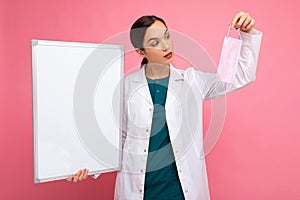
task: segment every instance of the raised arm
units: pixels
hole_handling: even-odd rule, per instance
[[[231,82],[226,82],[222,81],[221,76],[223,75],[216,73],[207,73],[199,71],[195,72],[199,79],[204,81],[203,93],[205,99],[208,99],[228,93],[245,86],[254,81],[256,77],[256,70],[262,36],[261,32],[253,28],[254,24],[254,19],[247,13],[241,12],[235,15],[232,21],[231,26],[240,29],[240,34],[242,42],[242,45],[239,58],[238,60],[238,64],[234,78]]]

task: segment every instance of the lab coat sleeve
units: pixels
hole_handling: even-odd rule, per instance
[[[208,73],[195,70],[196,71],[196,79],[204,81],[205,82],[201,84],[203,99],[208,99],[223,95],[245,86],[252,82],[256,79],[256,71],[259,54],[262,37],[262,32],[258,31],[259,30],[254,29],[252,34],[248,34],[244,32],[240,31],[241,38],[242,42],[242,45],[238,62],[236,73],[232,82],[223,82],[221,79],[221,74],[215,73]]]

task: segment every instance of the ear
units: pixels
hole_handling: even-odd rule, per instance
[[[135,49],[135,50],[140,56],[145,57],[145,52],[143,50],[136,48]]]

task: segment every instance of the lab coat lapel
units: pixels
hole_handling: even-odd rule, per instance
[[[172,105],[173,101],[177,98],[182,87],[184,78],[183,73],[182,74],[179,70],[175,69],[171,63],[170,65],[170,74],[168,88],[167,94],[165,107],[167,108]],[[153,104],[151,96],[146,78],[145,73],[145,64],[141,69],[137,71],[136,76],[132,79],[132,83],[135,90],[152,105],[154,105]]]
[[[145,74],[145,64],[141,69],[137,71],[136,75],[132,80],[132,82],[134,90],[138,92],[145,100],[152,105],[153,105],[152,99],[148,85]]]
[[[184,77],[183,73],[175,68],[174,68],[172,64],[170,64],[170,75],[168,87],[167,96],[165,106],[166,110],[167,109],[172,105],[175,99],[178,99],[179,93],[182,87],[183,83]]]

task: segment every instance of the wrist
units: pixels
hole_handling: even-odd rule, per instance
[[[242,30],[241,28],[241,31],[246,33],[249,34],[253,34],[253,28],[252,28],[248,30]]]

